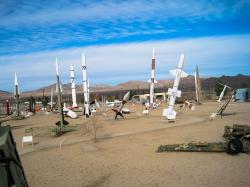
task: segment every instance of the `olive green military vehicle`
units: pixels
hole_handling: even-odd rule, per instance
[[[180,152],[227,152],[228,154],[235,155],[241,152],[248,153],[249,155],[250,151],[250,126],[246,125],[238,125],[234,124],[232,127],[228,126],[225,126],[224,135],[223,134],[224,142],[210,142],[212,143],[205,142],[193,143],[181,144],[163,145],[159,146],[157,152],[169,152],[173,151]]]
[[[20,159],[16,148],[16,144],[12,135],[11,131],[10,126],[3,126],[5,127],[0,127],[0,186],[3,187],[28,187],[28,185]]]

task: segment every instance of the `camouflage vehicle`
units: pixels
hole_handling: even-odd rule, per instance
[[[159,146],[157,152],[168,152],[172,151],[181,152],[227,152],[228,154],[235,155],[241,152],[248,153],[250,153],[250,126],[246,125],[238,125],[234,124],[233,127],[227,126],[225,126],[225,129],[223,137],[224,138],[224,142],[213,142],[209,143],[207,142],[191,143],[183,144],[163,145]]]
[[[23,167],[16,148],[16,144],[12,135],[11,131],[10,126],[3,126],[5,127],[0,127],[0,186],[3,187],[28,187],[27,179],[26,178]]]

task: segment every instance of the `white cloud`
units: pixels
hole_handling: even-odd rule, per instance
[[[5,54],[28,53],[30,52],[62,48],[69,46],[84,46],[91,45],[96,43],[119,42],[126,40],[133,41],[137,40],[144,41],[151,38],[176,37],[182,36],[187,37],[197,34],[209,35],[212,33],[223,33],[223,31],[211,29],[211,25],[221,22],[225,29],[224,33],[232,33],[246,32],[247,28],[242,31],[242,22],[250,18],[249,10],[250,2],[245,0],[221,1],[214,1],[204,0],[200,1],[190,0],[177,0],[173,1],[163,0],[130,0],[118,1],[114,0],[92,1],[79,1],[63,0],[53,1],[45,0],[43,1],[1,1],[0,6],[0,54]],[[239,20],[240,26],[236,24],[231,26],[231,23],[238,23]]]
[[[118,44],[112,44],[106,45],[85,47],[84,49],[86,56],[89,76],[92,84],[103,83],[115,83],[123,81],[134,80],[138,79],[145,80],[149,78],[152,48],[155,47],[157,56],[156,63],[156,78],[170,78],[168,71],[176,67],[180,53],[184,52],[186,56],[185,68],[187,72],[193,72],[195,64],[199,65],[202,76],[215,75],[245,73],[249,74],[250,70],[249,61],[250,54],[249,49],[250,35],[236,35],[234,36],[208,37],[188,39],[179,39],[159,41],[154,41]],[[55,74],[55,57],[57,56],[60,63],[60,69],[63,82],[69,82],[69,68],[71,63],[75,66],[77,83],[80,84],[82,79],[81,64],[81,55],[83,48],[70,48],[72,49],[57,50],[27,54],[26,55],[0,56],[0,65],[1,69],[0,82],[0,90],[5,89],[12,90],[13,75],[16,70],[18,74],[24,90],[38,88],[53,83]]]
[[[160,19],[162,18],[167,19],[171,17],[186,17],[193,21],[200,18],[210,19],[215,17],[220,18],[220,17],[239,13],[242,8],[247,5],[249,6],[249,2],[241,1],[229,3],[222,1],[218,2],[187,0],[164,1],[160,0],[149,0],[117,1],[113,0],[97,1],[90,1],[86,3],[80,1],[78,2],[73,2],[66,0],[60,2],[54,1],[42,2],[37,2],[23,1],[23,2],[10,5],[6,2],[2,2],[2,14],[0,14],[1,19],[0,26],[6,27],[25,26],[46,24],[50,24],[54,25],[69,22],[74,23],[84,21],[93,22],[107,20],[119,21],[124,20],[128,21],[132,19],[135,19],[143,21],[146,19]],[[4,9],[10,10],[5,12]]]

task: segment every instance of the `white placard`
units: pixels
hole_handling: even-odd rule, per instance
[[[23,136],[22,141],[22,146],[23,148],[23,143],[31,142],[33,147],[33,136]]]
[[[33,136],[24,136],[22,141],[25,142],[32,142],[33,140]]]

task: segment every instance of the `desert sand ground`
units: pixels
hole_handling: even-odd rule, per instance
[[[240,103],[230,104],[227,112],[230,113],[236,110],[236,115],[226,115],[221,120],[219,116],[213,121],[209,121],[209,116],[212,112],[216,112],[219,106],[217,102],[206,102],[201,105],[197,106],[195,111],[185,110],[179,112],[175,123],[168,123],[161,115],[163,106],[152,111],[149,116],[142,116],[140,119],[137,112],[142,112],[143,108],[141,105],[126,105],[132,110],[131,114],[125,116],[125,119],[113,120],[114,115],[108,108],[104,114],[98,112],[94,119],[97,129],[97,142],[93,142],[93,137],[83,128],[77,131],[67,133],[59,137],[54,137],[48,134],[34,136],[35,144],[33,148],[29,145],[21,146],[21,139],[24,134],[26,128],[38,126],[52,126],[58,120],[58,114],[49,114],[39,113],[25,120],[4,122],[4,125],[11,125],[16,143],[19,151],[28,182],[31,187],[49,187],[62,186],[85,187],[110,186],[118,187],[123,186],[216,186],[249,186],[250,182],[250,155],[242,153],[236,156],[232,156],[225,153],[186,153],[180,152],[156,153],[157,147],[162,144],[185,143],[193,141],[205,141],[209,142],[222,141],[222,137],[225,125],[242,124],[246,124],[250,125],[250,103]],[[93,124],[93,119],[87,120],[80,116],[77,120],[66,118],[71,124]],[[59,145],[63,141],[62,147],[60,150]]]

